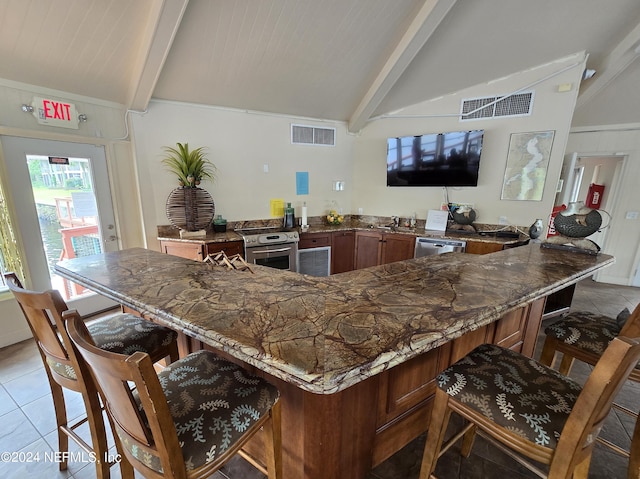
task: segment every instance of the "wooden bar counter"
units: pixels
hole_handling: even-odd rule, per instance
[[[578,282],[615,261],[610,255],[594,256],[539,247],[538,243],[486,255],[448,254],[404,261],[326,277],[314,277],[252,265],[254,272],[232,270],[143,249],[133,249],[63,261],[55,267],[60,275],[114,300],[148,318],[183,332],[182,354],[203,346],[215,350],[269,379],[282,391],[283,461],[285,479],[365,478],[368,472],[427,429],[436,374],[482,342],[495,342],[532,356],[541,323],[546,297]],[[258,455],[259,446],[249,446],[249,452]]]

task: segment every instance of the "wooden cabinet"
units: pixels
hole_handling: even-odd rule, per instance
[[[382,234],[375,231],[357,231],[355,238],[355,270],[378,265],[381,254],[382,246]]]
[[[392,233],[382,233],[374,231],[356,231],[355,262],[356,269],[364,268],[413,258],[415,245],[415,236]]]
[[[378,439],[373,450],[373,464],[378,464],[385,460],[428,428],[431,414],[431,404],[436,387],[436,376],[447,367],[449,360],[449,343],[438,348],[416,357],[380,374],[379,379],[379,389],[376,428],[378,432]]]
[[[468,332],[436,349],[427,352],[379,374],[379,389],[376,428],[377,437],[373,452],[373,464],[379,464],[428,428],[431,412],[431,404],[435,390],[435,379],[438,373],[463,357],[480,344],[492,343],[520,352],[532,358],[542,318],[545,298],[541,298],[533,302],[515,309],[507,313],[497,321]]]
[[[486,254],[495,252],[503,250],[503,244],[499,243],[477,241],[467,240],[465,252],[472,254]]]
[[[517,247],[523,246],[529,243],[529,239],[508,243],[493,242],[481,241],[467,240],[467,243],[465,252],[472,254],[486,254]]]
[[[331,246],[331,263],[330,268],[331,274],[334,274],[354,270],[355,231],[350,230],[340,231],[316,233],[304,233],[300,235],[300,239],[297,248],[301,250],[305,249]]]
[[[161,250],[163,253],[177,256],[197,261],[201,261],[204,259],[203,252],[203,246],[202,244],[174,241],[164,241],[160,241],[161,246]]]
[[[231,256],[237,254],[243,255],[244,246],[242,241],[217,242],[204,244],[200,243],[180,241],[160,240],[161,251],[164,253],[198,261],[203,261],[207,255],[213,254],[224,251],[227,256]]]
[[[331,244],[331,273],[335,274],[354,270],[355,246],[355,231],[337,231],[332,233]]]
[[[298,245],[298,249],[305,249],[317,247],[322,247],[331,246],[331,233],[301,233]]]
[[[393,234],[384,233],[382,240],[382,254],[380,264],[385,264],[410,259],[414,257],[415,251],[415,237],[411,235]]]
[[[225,242],[208,243],[206,246],[206,252],[205,257],[208,255],[212,255],[224,251],[227,256],[239,254],[244,257],[244,241],[227,241]]]

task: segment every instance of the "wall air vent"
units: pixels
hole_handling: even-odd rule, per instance
[[[534,92],[529,92],[519,93],[507,96],[497,96],[462,100],[460,121],[465,121],[479,119],[521,116],[529,116],[532,111]]]
[[[322,128],[295,124],[291,124],[291,144],[307,145],[330,146],[335,146],[335,138],[336,128]]]

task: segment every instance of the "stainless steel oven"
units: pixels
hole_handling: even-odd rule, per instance
[[[283,230],[280,228],[247,228],[249,229],[235,230],[244,238],[245,256],[247,263],[260,265],[284,270],[297,271],[297,257],[299,236],[297,231]]]

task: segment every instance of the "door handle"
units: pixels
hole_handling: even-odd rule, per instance
[[[290,248],[283,248],[279,249],[267,250],[257,251],[253,251],[254,254],[270,253],[283,252],[289,251],[292,249]]]

